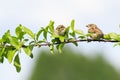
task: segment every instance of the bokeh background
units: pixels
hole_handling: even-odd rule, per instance
[[[120,23],[120,13],[119,9],[120,5],[119,6],[120,2],[119,0],[0,0],[0,5],[0,38],[9,28],[14,36],[14,31],[16,27],[20,24],[21,24],[29,28],[34,32],[36,32],[42,27],[46,26],[49,22],[51,20],[55,21],[55,27],[60,24],[64,24],[65,26],[69,25],[71,20],[75,18],[75,28],[78,29],[82,29],[86,34],[87,32],[86,24],[90,23],[94,23],[98,25],[103,31],[105,34],[111,32],[113,32],[120,33],[119,25]],[[51,77],[51,79],[55,78],[57,80],[56,77],[60,77],[57,75],[61,75],[63,80],[66,79],[73,79],[74,77],[79,79],[79,74],[82,74],[81,80],[87,80],[94,79],[92,80],[99,80],[101,76],[103,80],[119,80],[118,76],[120,71],[120,47],[113,47],[113,43],[102,43],[94,42],[88,43],[84,42],[79,44],[78,48],[71,44],[68,44],[64,47],[71,46],[70,49],[72,50],[70,54],[67,54],[70,52],[66,52],[62,54],[51,55],[49,51],[48,47],[43,47],[39,49],[35,48],[33,52],[35,57],[31,60],[28,56],[23,53],[20,54],[21,61],[22,67],[22,71],[19,73],[16,72],[14,67],[5,60],[4,64],[0,64],[0,80],[30,80],[30,78],[34,78],[33,72],[35,74],[36,70],[35,69],[41,70],[45,70],[46,68],[42,66],[46,66],[51,67],[52,65],[52,69],[47,68],[51,74],[50,76],[48,76],[48,73],[43,73],[47,75],[44,75],[45,76]],[[52,74],[53,68],[55,68],[59,70],[60,71],[56,71]],[[48,52],[44,52],[42,51],[43,49],[47,51],[48,49]],[[43,64],[45,62],[46,64],[45,64],[41,66],[39,64]],[[37,74],[39,74],[43,75],[42,72],[41,72]],[[46,79],[45,79],[41,77],[42,80],[48,80]],[[55,63],[56,68],[53,65],[53,63]],[[52,61],[52,60],[57,61],[52,63]],[[112,77],[113,75],[114,77],[109,79],[109,77]],[[70,59],[71,63],[66,61],[69,61]],[[100,67],[96,65],[100,65],[102,67]],[[87,78],[84,78],[86,74]],[[99,77],[96,79],[96,75],[97,76]],[[47,64],[47,62],[48,62],[49,65],[49,66]],[[38,67],[40,66],[40,68],[36,68]],[[68,50],[67,47],[66,50]],[[48,61],[50,61],[51,61],[50,63]],[[57,60],[55,59],[58,58]],[[72,74],[67,74],[70,73]],[[52,76],[55,75],[57,76]],[[92,76],[95,75],[94,77]]]
[[[63,52],[63,54],[57,54],[53,55],[51,54],[47,54],[50,53],[46,51],[42,51],[38,58],[37,57],[35,68],[34,66],[33,72],[30,77],[29,80],[120,80],[120,74],[114,69],[115,68],[106,62],[106,61],[100,53],[97,54],[100,54],[93,57],[88,57],[81,55],[81,52],[75,52],[70,49],[71,48],[66,48]],[[96,51],[95,53],[97,53]]]

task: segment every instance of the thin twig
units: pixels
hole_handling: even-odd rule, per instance
[[[77,40],[67,41],[67,43],[78,42],[120,42],[120,41],[112,40],[97,40],[87,39],[85,40]]]
[[[67,43],[80,42],[113,42],[111,43],[115,42],[113,43],[117,42],[120,42],[120,41],[112,40],[95,40],[87,39],[85,40],[73,40],[62,42],[63,43]],[[47,44],[49,43],[43,43],[45,44],[40,44],[40,46],[46,46],[51,45],[51,43]],[[59,43],[54,43],[54,45],[61,44]]]
[[[110,42],[115,43],[120,42],[120,41],[114,40],[96,40],[87,39],[83,40],[69,40],[61,43],[67,43],[80,42]],[[38,44],[40,45],[32,44],[37,47],[38,46],[48,46],[52,44],[49,42],[48,43]],[[6,45],[5,48],[13,48],[14,50],[14,46],[10,45]],[[28,47],[28,45],[22,45],[22,48],[24,48]],[[54,43],[54,45],[61,44],[59,43]],[[0,46],[0,48],[3,48],[3,46]]]

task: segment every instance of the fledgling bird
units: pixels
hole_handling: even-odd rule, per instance
[[[93,33],[90,37],[92,38],[90,39],[94,39],[92,40],[103,38],[104,34],[103,34],[102,30],[99,29],[96,24],[89,24],[85,27],[88,27],[88,33]]]
[[[57,35],[62,36],[64,36],[66,31],[66,29],[64,25],[58,25],[55,31]]]
[[[65,37],[66,31],[66,27],[63,25],[58,25],[56,29],[55,30],[55,34],[56,36],[54,40],[56,41],[54,42],[60,43],[65,41],[65,38],[64,40],[60,40],[63,39],[60,37]]]

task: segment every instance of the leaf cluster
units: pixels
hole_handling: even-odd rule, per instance
[[[72,43],[76,46],[78,46],[78,42],[81,40],[87,41],[89,42],[88,38],[89,38],[91,34],[87,33],[86,35],[82,30],[76,30],[75,27],[75,20],[72,20],[69,26],[67,26],[65,31],[65,35],[59,35],[55,33],[55,30],[54,21],[50,21],[48,25],[44,27],[41,27],[39,31],[35,33],[33,31],[26,27],[22,25],[21,24],[16,27],[15,31],[15,35],[11,35],[10,30],[6,31],[0,39],[0,62],[3,63],[5,58],[7,59],[9,63],[12,63],[15,67],[18,73],[19,71],[20,73],[21,67],[20,60],[19,56],[22,50],[26,53],[25,54],[32,58],[33,58],[33,54],[32,51],[34,47],[36,47],[40,48],[42,46],[48,46],[50,49],[50,51],[53,55],[55,52],[55,46],[59,53],[62,53],[62,50],[66,43]],[[115,46],[120,45],[120,34],[114,33],[109,33],[105,35],[104,36],[103,41],[108,41],[108,40],[113,41],[117,41],[119,42],[115,44]]]

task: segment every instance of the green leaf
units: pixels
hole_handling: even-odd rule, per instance
[[[22,25],[20,23],[19,25],[15,30],[17,36],[19,36],[22,31]]]
[[[3,48],[0,48],[0,63],[3,63],[4,59],[4,55],[3,55],[5,50],[4,46]]]
[[[46,41],[47,39],[47,32],[45,31],[44,30],[43,35],[45,39]]]
[[[59,38],[60,42],[64,42],[65,41],[65,37],[63,36],[59,36]]]
[[[14,65],[16,69],[17,72],[20,72],[21,68],[20,59],[19,60],[19,56],[18,53],[15,57],[14,61]]]
[[[104,39],[111,40],[115,40],[120,41],[120,35],[116,33],[112,32],[113,33],[109,33],[105,35],[104,34]]]
[[[118,35],[117,34],[113,32],[114,33],[109,33],[110,38],[114,38],[112,39],[117,38]]]
[[[3,41],[1,37],[0,42],[1,44]]]
[[[93,35],[93,33],[88,33],[84,35],[84,36],[88,38],[89,37]]]
[[[46,40],[47,40],[47,39],[48,27],[44,28],[46,29],[42,29],[44,30],[43,35]]]
[[[118,40],[120,40],[120,35],[119,35],[115,33],[110,33],[112,34],[109,34],[111,39]]]
[[[9,63],[11,63],[15,54],[17,50],[8,50],[7,57]]]
[[[51,32],[52,33],[54,33],[54,21],[50,21],[49,25],[48,25]]]
[[[69,34],[73,37],[75,37],[75,33],[73,32]]]
[[[59,38],[55,38],[51,40],[53,44],[54,43],[61,43],[60,39]]]
[[[53,33],[51,37],[54,38],[59,38],[59,35],[55,33]]]
[[[75,20],[72,20],[71,23],[70,28],[71,26],[72,32],[69,34],[73,37],[75,37],[75,33],[74,26]]]
[[[34,41],[32,41],[28,43],[30,44],[28,45],[33,45],[37,42]]]
[[[71,28],[74,33],[74,26],[75,20],[72,20],[71,23]]]
[[[8,37],[11,45],[13,45],[18,51],[21,47],[21,44],[19,43],[18,38],[17,38],[13,36],[10,36]]]
[[[54,45],[52,43],[50,46],[49,44],[50,50],[50,51],[53,55],[54,53]]]
[[[81,35],[77,37],[80,39],[86,39],[87,38],[86,35]]]
[[[83,35],[85,33],[81,30],[75,30],[75,33],[80,34],[78,35]]]
[[[47,41],[41,40],[37,42],[40,44],[45,42]]]
[[[76,46],[78,46],[78,43],[76,42],[71,42]]]
[[[65,44],[66,43],[60,43],[62,44],[58,44],[56,47],[59,53],[62,53],[62,50]]]
[[[105,34],[107,35],[104,35],[104,39],[108,40],[112,39],[111,38],[109,34]]]
[[[24,48],[23,48],[25,52],[29,57],[33,58],[32,49],[33,51],[33,45],[29,45],[28,47]]]
[[[68,38],[70,26],[69,25],[66,29],[65,37]]]
[[[10,30],[9,30],[6,32],[5,33],[2,37],[2,41],[5,42],[9,42],[8,38],[10,35]]]
[[[1,48],[0,49],[0,57],[3,56],[5,49],[5,47]]]
[[[25,40],[22,40],[26,42],[30,40],[28,39],[24,39]]]
[[[36,39],[37,41],[40,35],[43,31],[44,30],[39,30],[36,36]]]
[[[21,40],[26,33],[24,32],[23,32],[21,23],[16,29],[15,31],[18,38]]]
[[[3,63],[4,61],[4,57],[2,56],[0,56],[0,63]]]
[[[32,39],[35,39],[35,35],[34,34],[31,30],[24,26],[22,27],[24,31],[24,32],[28,34],[30,36],[31,36]]]

